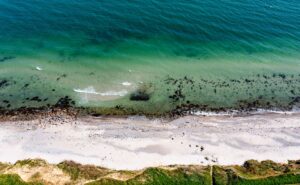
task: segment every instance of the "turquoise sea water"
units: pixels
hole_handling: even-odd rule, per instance
[[[201,0],[143,0],[57,0],[45,1],[23,0],[0,0],[0,108],[38,107],[55,104],[60,98],[67,96],[73,99],[78,106],[114,107],[118,105],[136,110],[155,112],[167,111],[183,105],[199,106],[199,108],[229,108],[238,109],[247,107],[276,108],[290,108],[300,102],[300,54],[300,4],[298,0],[234,0]]]

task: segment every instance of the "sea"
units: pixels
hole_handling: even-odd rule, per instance
[[[300,103],[300,0],[122,0],[0,0],[0,106],[2,110],[28,108],[50,107],[56,105],[63,100],[70,100],[72,106],[79,107],[113,108],[130,110],[131,113],[159,113],[177,110],[199,109],[199,111],[214,111],[263,109],[284,110],[298,108]]]

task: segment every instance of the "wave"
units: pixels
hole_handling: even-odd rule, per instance
[[[94,89],[95,88],[91,86],[89,87],[88,87],[84,89],[73,89],[75,92],[88,94],[92,94],[104,96],[124,96],[128,94],[128,91],[124,90],[118,91],[110,91],[102,92],[98,92]]]
[[[43,70],[41,67],[37,66],[36,65],[36,70],[41,71]]]
[[[133,85],[129,82],[126,81],[121,83],[123,86],[129,86]]]
[[[121,91],[109,91],[101,93],[98,93],[102,96],[124,96],[129,93],[127,92],[129,91],[123,90]]]
[[[270,113],[277,114],[291,114],[300,113],[300,109],[298,108],[293,108],[292,110],[288,110],[270,109],[258,109],[251,111],[246,111],[246,112],[238,110],[230,110],[221,112],[205,111],[195,111],[191,112],[191,115],[202,116],[230,116],[247,114],[249,115],[266,114]]]

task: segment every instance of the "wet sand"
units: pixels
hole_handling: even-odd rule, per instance
[[[151,119],[140,117],[118,118],[114,117],[83,117],[75,119],[65,116],[51,117],[28,121],[9,121],[0,123],[0,162],[14,162],[21,159],[30,158],[42,158],[52,163],[56,163],[66,160],[73,160],[85,164],[92,164],[115,169],[139,169],[151,166],[156,166],[174,164],[219,164],[223,165],[242,164],[245,160],[252,159],[263,160],[268,159],[280,162],[300,158],[300,114],[264,114],[240,117],[236,116],[186,116],[175,120]]]

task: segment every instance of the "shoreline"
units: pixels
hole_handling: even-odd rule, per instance
[[[230,116],[226,115],[214,116],[200,116],[190,115],[174,119],[154,118],[150,119],[143,116],[111,117],[104,116],[100,117],[83,116],[73,117],[62,113],[55,116],[42,117],[38,119],[23,121],[19,120],[11,121],[0,121],[0,144],[4,149],[0,155],[0,162],[13,162],[28,158],[42,158],[52,163],[57,163],[64,160],[72,160],[84,164],[92,164],[115,169],[126,169],[133,170],[156,166],[179,164],[186,165],[227,165],[240,164],[249,159],[265,160],[269,159],[279,163],[299,159],[300,153],[300,146],[298,134],[300,130],[300,113],[286,114],[276,114],[272,113],[247,116]]]
[[[0,122],[4,121],[33,120],[37,119],[41,119],[53,116],[62,116],[73,117],[73,118],[89,116],[97,118],[97,117],[120,118],[125,118],[135,116],[146,117],[149,119],[161,119],[172,120],[187,116],[237,116],[237,117],[258,115],[265,114],[296,114],[300,113],[300,107],[278,108],[268,108],[256,107],[245,109],[227,109],[223,108],[217,109],[201,109],[193,107],[185,107],[185,105],[182,107],[178,107],[170,111],[158,113],[142,112],[131,110],[124,107],[79,107],[71,106],[69,102],[64,102],[66,103],[59,106],[55,105],[48,107],[32,107],[13,109],[0,109]],[[67,100],[71,102],[71,99]]]

